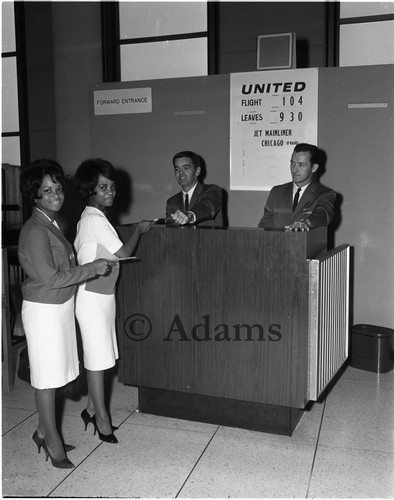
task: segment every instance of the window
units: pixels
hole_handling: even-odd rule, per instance
[[[124,81],[199,76],[216,73],[208,54],[213,52],[214,39],[209,37],[208,18],[214,19],[215,8],[207,2],[128,2],[108,3],[103,7],[104,59],[104,81]]]
[[[340,39],[339,60],[339,66],[358,66],[384,64],[390,64],[394,63],[394,4],[391,2],[340,2],[340,26],[339,35]]]
[[[20,144],[19,119],[18,92],[17,61],[15,34],[15,25],[14,2],[3,2],[2,5],[2,163],[21,165]]]
[[[19,190],[19,179],[22,165],[26,162],[27,146],[25,139],[25,113],[24,108],[21,104],[23,100],[24,82],[23,77],[24,51],[20,49],[18,25],[23,29],[23,12],[20,1],[16,3],[7,1],[2,3],[2,208],[3,238],[5,230],[18,229],[22,223],[22,202]]]

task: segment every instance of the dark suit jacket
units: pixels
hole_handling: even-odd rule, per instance
[[[335,192],[316,181],[312,180],[303,194],[294,212],[292,210],[293,181],[282,185],[274,186],[270,192],[264,210],[264,214],[257,227],[270,228],[282,228],[304,218],[308,218],[311,223],[311,227],[326,226],[330,223],[334,215],[334,204],[336,196]]]
[[[21,266],[28,276],[22,285],[23,300],[34,302],[52,304],[61,304],[66,302],[74,295],[77,284],[95,276],[95,269],[92,263],[81,266],[76,266],[73,248],[61,231],[54,226],[44,215],[33,208],[33,213],[22,228],[19,239],[18,248],[18,255]]]
[[[192,211],[196,217],[196,221],[193,225],[206,226],[223,226],[222,201],[222,190],[216,185],[206,185],[198,182],[193,193],[193,195],[189,203],[189,211]],[[170,218],[172,214],[179,210],[185,213],[182,191],[168,199],[166,206],[166,217]]]

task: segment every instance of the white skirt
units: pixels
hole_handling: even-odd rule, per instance
[[[86,285],[82,285],[78,288],[76,300],[76,316],[80,327],[83,346],[84,365],[86,369],[93,371],[98,371],[107,369],[113,367],[118,357],[118,350],[115,325],[116,307],[115,294],[107,295],[84,290]]]
[[[74,309],[74,296],[64,304],[45,304],[27,301],[23,301],[22,308],[22,320],[26,336],[30,366],[31,385],[38,389],[47,389],[61,387],[78,377],[79,371],[79,365],[76,335]]]

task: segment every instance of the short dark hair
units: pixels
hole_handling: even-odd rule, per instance
[[[75,177],[78,190],[83,200],[87,201],[89,197],[93,194],[98,182],[99,176],[101,175],[113,181],[115,180],[115,170],[112,164],[108,161],[101,158],[95,158],[93,159],[88,159],[81,163],[76,172]]]
[[[201,167],[201,160],[200,156],[195,153],[191,151],[183,151],[176,153],[173,157],[173,165],[175,168],[175,161],[176,159],[185,157],[191,159],[193,165],[195,169],[199,167]]]
[[[41,198],[41,196],[37,194],[42,184],[44,177],[48,175],[51,177],[52,181],[60,183],[65,190],[67,183],[63,169],[56,161],[49,159],[39,159],[32,162],[27,169],[22,170],[20,178],[20,191],[22,195],[31,205],[35,205],[35,200]]]
[[[320,154],[319,150],[317,146],[306,143],[300,143],[295,146],[295,147],[293,152],[297,153],[304,152],[309,152],[310,154],[310,160],[312,165],[315,164],[319,164],[319,158]]]

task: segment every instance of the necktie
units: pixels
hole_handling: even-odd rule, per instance
[[[185,196],[185,211],[188,211],[189,207],[189,197],[187,193]]]
[[[298,188],[294,198],[293,205],[293,212],[294,212],[298,203],[299,199],[299,194],[301,190],[301,188]]]

